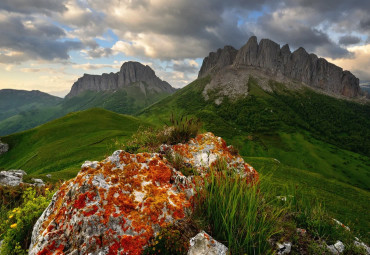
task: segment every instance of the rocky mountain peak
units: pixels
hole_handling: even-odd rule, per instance
[[[256,36],[252,36],[238,51],[234,50],[232,54],[236,54],[235,58],[230,58],[226,60],[220,57],[228,51],[223,50],[211,53],[204,60],[198,76],[198,78],[204,77],[210,74],[214,75],[222,69],[226,67],[240,71],[242,69],[247,72],[252,69],[254,73],[259,71],[264,77],[268,76],[270,79],[289,80],[300,83],[331,94],[352,98],[363,96],[359,84],[359,79],[354,76],[351,72],[345,71],[341,68],[313,54],[309,54],[302,46],[291,53],[288,43],[282,47],[274,41],[267,39],[263,39],[258,43]],[[231,64],[231,59],[234,59]]]
[[[138,62],[129,61],[124,63],[121,67],[119,72],[115,73],[104,73],[101,75],[95,75],[85,74],[76,81],[73,85],[70,92],[66,97],[67,98],[73,97],[85,91],[112,91],[138,83],[144,83],[150,87],[150,89],[154,90],[158,92],[162,92],[173,93],[175,90],[170,84],[165,81],[162,81],[149,66],[142,64]]]

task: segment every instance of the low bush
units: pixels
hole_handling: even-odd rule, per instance
[[[0,237],[3,241],[0,252],[1,255],[11,255],[28,254],[27,250],[30,244],[33,227],[37,220],[50,202],[53,194],[48,187],[42,188],[29,187],[24,190],[22,197],[22,202],[18,207],[8,210],[6,214],[4,213],[7,208],[3,207],[0,209],[4,210],[2,216],[6,215],[6,220],[3,220],[0,225]]]

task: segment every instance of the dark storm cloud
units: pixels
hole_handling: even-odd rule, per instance
[[[53,12],[62,12],[66,10],[65,4],[66,0],[1,0],[0,3],[0,10],[4,10],[10,12],[30,14],[35,13],[40,13],[49,14]]]
[[[346,35],[345,36],[341,36],[339,39],[339,44],[346,45],[351,45],[359,43],[361,40],[362,39],[356,36]]]
[[[82,44],[78,41],[62,40],[65,36],[65,32],[60,28],[54,25],[31,19],[24,19],[18,16],[9,16],[1,20],[0,25],[1,34],[0,39],[0,48],[23,53],[21,58],[19,55],[18,59],[28,60],[29,59],[42,59],[46,60],[61,59],[69,59],[68,51],[81,48]],[[0,59],[4,62],[11,62],[11,59],[3,55]]]
[[[260,37],[272,39],[281,44],[288,43],[293,48],[304,47],[307,51],[315,53],[325,57],[338,58],[351,56],[347,49],[341,47],[332,41],[326,33],[318,29],[310,27],[300,22],[290,23],[290,19],[286,20],[282,16],[267,14],[260,18],[257,23],[256,35]],[[282,22],[278,23],[281,17]]]

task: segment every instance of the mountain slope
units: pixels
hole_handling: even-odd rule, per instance
[[[8,118],[29,110],[33,110],[38,109],[55,105],[63,99],[35,90],[31,91],[22,90],[4,89],[0,91],[0,121],[4,120]]]
[[[9,169],[23,169],[29,174],[37,175],[51,173],[54,180],[61,178],[71,178],[77,173],[82,163],[86,160],[94,160],[101,158],[118,148],[120,144],[133,134],[140,125],[146,125],[145,123],[133,117],[114,113],[103,109],[94,108],[86,111],[71,113],[62,118],[52,121],[33,129],[1,138],[3,141],[9,144],[10,149],[7,153],[0,156],[0,168]]]
[[[7,107],[7,105],[12,106],[12,102],[5,101],[0,103],[0,116],[4,114],[4,119],[0,119],[0,135],[5,135],[26,130],[60,117],[71,112],[84,110],[95,107],[99,107],[119,113],[128,114],[135,114],[146,107],[170,95],[176,90],[166,82],[159,79],[154,72],[149,66],[145,66],[137,62],[127,62],[122,65],[120,72],[115,74],[91,75],[85,75],[75,82],[70,92],[65,99],[49,100],[56,103],[44,104],[40,97],[34,102],[23,107],[23,111]],[[28,102],[24,95],[20,101]],[[37,92],[40,94],[48,94]]]
[[[370,121],[368,117],[370,113],[370,104],[363,105],[343,100],[338,100],[307,89],[293,91],[288,89],[281,84],[276,83],[270,85],[277,87],[275,91],[269,92],[262,90],[255,79],[251,78],[248,83],[248,96],[233,101],[225,97],[220,105],[214,102],[220,96],[215,93],[206,101],[202,93],[212,78],[208,77],[197,80],[173,95],[157,103],[143,111],[140,116],[146,120],[160,123],[160,121],[168,119],[172,112],[178,115],[194,115],[200,118],[204,123],[205,129],[225,138],[230,142],[238,147],[242,155],[268,157],[276,158],[285,164],[319,173],[332,178],[369,190],[370,177],[370,146],[368,142],[370,138]]]

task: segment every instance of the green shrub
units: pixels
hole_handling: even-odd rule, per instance
[[[22,195],[23,202],[20,206],[8,211],[7,214],[7,219],[0,224],[0,229],[4,230],[0,237],[3,241],[0,254],[3,255],[27,254],[27,250],[30,244],[33,227],[37,220],[50,202],[53,194],[48,187],[40,191],[33,187],[28,187]]]
[[[186,117],[182,116],[180,118],[176,118],[172,112],[170,119],[170,124],[167,124],[170,130],[170,132],[167,138],[167,143],[170,144],[185,143],[189,141],[190,139],[195,137],[198,133],[202,125],[201,121],[198,119],[190,117]]]

